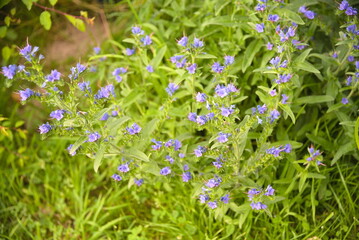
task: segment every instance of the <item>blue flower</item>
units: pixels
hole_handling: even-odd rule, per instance
[[[219,132],[218,134],[219,136],[217,138],[218,142],[223,143],[227,142],[228,140],[228,138],[231,134]]]
[[[20,55],[22,55],[27,61],[31,61],[32,58],[35,57],[36,52],[40,49],[39,48],[35,46],[36,47],[32,47],[32,46],[28,44],[28,45],[21,49],[20,50]],[[39,56],[39,59],[43,58],[41,56],[43,55]]]
[[[223,203],[228,204],[229,202],[229,198],[230,200],[229,195],[230,194],[227,194],[220,198],[220,199]]]
[[[114,117],[118,116],[118,111],[114,110],[115,111],[112,111],[111,115]]]
[[[340,8],[338,9],[342,11],[345,10],[349,7],[350,7],[349,3],[347,2],[349,1],[343,0],[340,4],[338,8]]]
[[[357,9],[356,9],[352,7],[348,7],[345,12],[346,15],[351,16],[357,15]]]
[[[109,116],[110,117],[108,113],[105,113],[100,119],[101,121],[105,121],[108,120]]]
[[[99,54],[101,50],[101,48],[99,47],[94,47],[93,50],[95,54]]]
[[[265,28],[263,23],[259,24],[256,24],[256,28],[257,32],[261,33],[264,32],[264,28]]]
[[[169,167],[165,167],[160,170],[160,174],[166,176],[164,175],[169,175],[171,173],[171,169]]]
[[[343,97],[341,101],[341,103],[345,105],[349,103],[348,99],[344,97]]]
[[[13,78],[16,74],[17,69],[18,69],[17,65],[13,64],[14,65],[4,66],[2,68],[2,72],[5,77],[9,79],[13,79]]]
[[[175,83],[169,83],[168,87],[165,89],[167,93],[171,96],[173,95],[175,91],[179,88],[179,86],[174,84]]]
[[[186,163],[183,167],[184,172],[185,171],[188,171],[189,169],[189,167]]]
[[[279,20],[279,16],[275,14],[274,15],[270,14],[268,16],[268,20],[272,22],[277,22]]]
[[[232,105],[228,108],[223,107],[221,109],[220,107],[221,113],[221,115],[225,117],[227,117],[233,113],[234,111],[234,105]]]
[[[201,157],[203,154],[204,153],[206,152],[206,148],[202,146],[198,146],[194,151],[194,153],[196,156],[197,157]]]
[[[196,101],[199,102],[205,102],[207,97],[207,95],[203,93],[198,92],[196,96]]]
[[[252,209],[260,210],[262,209],[266,209],[267,207],[268,206],[260,202],[255,202],[257,203],[252,202],[250,205]]]
[[[98,93],[94,95],[95,99],[109,98],[112,93],[113,97],[115,95],[114,91],[114,87],[111,83],[110,85],[108,85],[104,87],[102,87],[99,91],[98,89]]]
[[[101,138],[101,135],[97,132],[95,132],[88,135],[88,142],[94,142]]]
[[[141,186],[144,182],[144,180],[142,179],[135,179],[134,182],[137,186]]]
[[[152,65],[148,65],[147,67],[146,65],[146,69],[149,73],[153,73],[154,71],[154,69]]]
[[[266,5],[264,4],[262,4],[258,3],[255,8],[256,11],[264,11],[266,9]]]
[[[215,201],[211,201],[213,202],[208,202],[207,205],[212,209],[218,208],[217,207],[217,202]]]
[[[315,15],[316,14],[312,11],[308,10],[307,9],[305,6],[301,6],[298,11],[303,14],[305,14],[303,15],[309,19],[314,19]]]
[[[125,51],[126,55],[129,56],[133,55],[135,53],[135,49],[133,48],[134,49],[126,48]]]
[[[88,81],[86,82],[82,82],[78,83],[78,85],[81,91],[87,91],[91,92],[90,82]]]
[[[234,57],[232,56],[226,56],[224,57],[225,63],[224,63],[226,66],[231,65],[232,65],[234,61]]]
[[[187,67],[188,73],[190,74],[194,74],[196,72],[197,64],[195,63]]]
[[[196,122],[197,116],[197,114],[196,113],[192,113],[192,112],[188,114],[188,119],[191,121]]]
[[[56,80],[60,80],[61,74],[61,73],[56,70],[52,70],[50,74],[45,77],[47,81],[52,82],[54,82]]]
[[[150,36],[146,35],[145,37],[141,39],[141,43],[142,42],[144,46],[147,46],[152,44],[152,40],[151,40]]]
[[[151,146],[153,148],[151,149],[158,150],[162,147],[162,142],[161,141],[157,141],[154,139],[150,140],[154,143],[156,144]]]
[[[48,123],[44,124],[43,124],[39,127],[40,133],[40,134],[44,134],[49,132],[52,128],[52,126]]]
[[[269,196],[275,195],[274,194],[275,189],[273,189],[271,185],[268,185],[266,189],[266,193],[265,191],[264,195]]]
[[[213,178],[207,181],[207,183],[205,185],[209,188],[214,188],[219,186],[222,181],[223,180],[219,177],[214,177],[216,178]]]
[[[122,179],[122,177],[121,176],[117,174],[113,174],[111,177],[116,181],[121,181]]]
[[[119,165],[118,167],[118,171],[123,172],[124,173],[129,171],[130,169],[127,163],[125,164]]]
[[[73,156],[77,154],[75,150],[73,153],[70,152],[73,146],[73,144],[70,144],[67,148],[67,150],[71,156]]]
[[[279,119],[280,115],[279,111],[275,109],[270,112],[269,120],[270,118],[270,123],[272,123],[277,119]]]
[[[347,60],[350,62],[353,62],[355,60],[354,56],[348,56]]]
[[[272,50],[273,46],[273,43],[272,45],[269,41],[266,46],[267,50]]]
[[[189,182],[187,181],[191,180],[192,177],[190,172],[184,172],[182,175],[182,181],[185,182]]]
[[[200,194],[199,197],[200,202],[203,203],[204,203],[210,199],[210,197],[209,196],[204,194]]]
[[[185,47],[187,46],[188,42],[188,37],[185,36],[181,38],[178,42],[179,45]]]
[[[62,115],[66,112],[63,110],[56,110],[50,113],[50,117],[58,120],[59,122],[64,116]]]
[[[25,101],[26,100],[32,96],[36,94],[30,89],[28,88],[24,89],[26,90],[21,90],[20,89],[19,94],[21,98],[21,101]]]
[[[139,27],[135,27],[137,26],[133,27],[132,28],[131,30],[133,34],[138,35],[143,35],[144,33],[144,31]]]
[[[117,82],[121,82],[122,80],[122,76],[119,75],[127,73],[127,69],[122,67],[119,68],[116,68],[112,73],[113,76],[115,76]]]
[[[134,135],[140,133],[141,129],[142,129],[138,124],[134,123],[131,128],[127,127],[126,129],[127,131],[130,135]]]
[[[198,38],[194,38],[194,41],[192,45],[194,48],[200,48],[204,46],[204,45],[203,41],[199,40]]]
[[[290,98],[285,94],[282,94],[282,98],[281,102],[282,104],[286,104],[288,99]]]

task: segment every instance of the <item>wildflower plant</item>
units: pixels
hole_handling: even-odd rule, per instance
[[[39,127],[39,131],[44,137],[57,136],[69,136],[78,138],[67,149],[70,155],[81,155],[92,159],[96,173],[102,166],[113,167],[112,179],[119,184],[126,182],[137,187],[150,184],[155,181],[165,182],[178,181],[194,188],[194,197],[218,216],[222,216],[229,210],[248,213],[266,212],[269,216],[273,208],[287,197],[292,190],[303,192],[308,178],[323,179],[324,175],[311,172],[314,166],[318,172],[329,163],[327,156],[333,154],[332,165],[342,156],[333,153],[323,136],[318,136],[311,132],[313,117],[319,115],[318,109],[310,106],[317,104],[326,104],[324,113],[335,123],[341,122],[344,130],[350,133],[349,141],[342,137],[337,140],[347,145],[345,149],[340,147],[342,155],[354,150],[359,138],[354,137],[353,121],[349,114],[337,111],[350,105],[358,89],[358,32],[356,10],[343,0],[335,11],[348,21],[341,27],[340,40],[333,48],[340,54],[333,58],[328,53],[320,54],[316,52],[309,32],[314,28],[320,28],[320,13],[316,13],[314,6],[302,6],[298,9],[281,1],[258,1],[253,6],[246,2],[231,5],[234,17],[247,16],[248,22],[242,26],[228,25],[242,40],[232,44],[242,46],[246,37],[251,41],[245,48],[212,53],[210,46],[218,43],[208,38],[200,31],[166,40],[168,44],[161,44],[162,37],[153,24],[136,25],[127,30],[128,38],[114,44],[122,49],[124,53],[98,54],[91,57],[88,63],[79,63],[70,69],[70,73],[61,73],[55,69],[48,73],[42,71],[43,56],[39,53],[39,49],[28,44],[19,50],[25,64],[3,66],[2,73],[9,83],[22,78],[36,84],[36,88],[18,90],[22,103],[36,99],[53,108],[48,121]],[[275,178],[275,174],[283,165],[288,166],[283,170],[294,167],[292,174],[293,180],[286,191]],[[86,80],[92,76],[88,66],[101,65],[107,73],[106,80],[98,82]],[[323,146],[323,153],[311,146],[310,142]],[[325,83],[325,90],[318,86],[319,82]],[[338,76],[343,80],[339,82],[333,82]],[[316,92],[314,96],[306,96],[312,91]],[[308,154],[302,152],[309,145]],[[295,132],[290,134],[284,127]],[[108,64],[102,66],[100,59]],[[245,6],[247,13],[240,9]]]

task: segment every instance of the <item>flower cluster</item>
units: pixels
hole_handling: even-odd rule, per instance
[[[320,165],[325,165],[322,163],[323,159],[322,153],[318,150],[315,149],[313,145],[308,148],[309,156],[307,157],[306,158],[307,163],[305,164],[311,164],[319,166]]]
[[[258,210],[262,210],[267,208],[268,206],[262,202],[264,201],[268,199],[269,199],[269,197],[274,195],[275,190],[273,189],[271,185],[268,185],[266,189],[264,191],[255,189],[256,188],[251,189],[247,192],[249,200],[251,201],[250,205],[252,209]]]

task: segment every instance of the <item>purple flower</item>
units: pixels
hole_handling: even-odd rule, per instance
[[[99,47],[94,47],[93,50],[95,54],[99,54],[101,50],[101,48]]]
[[[315,15],[316,14],[312,11],[308,10],[307,9],[305,6],[301,6],[298,11],[303,14],[305,14],[303,15],[309,19],[314,19]]]
[[[354,56],[348,56],[347,60],[350,62],[353,62],[355,60]]]
[[[158,150],[162,147],[162,142],[161,141],[157,141],[154,139],[151,140],[155,145],[150,146],[153,148],[151,149]]]
[[[123,172],[124,173],[129,171],[130,169],[127,163],[125,164],[119,165],[118,167],[118,171]]]
[[[347,31],[352,33],[355,34],[356,34],[356,25],[354,24],[349,26],[346,28]]]
[[[348,99],[344,97],[343,97],[341,101],[341,103],[345,105],[349,103]]]
[[[144,180],[142,179],[137,179],[139,180],[135,179],[134,182],[137,186],[141,186],[144,182]]]
[[[207,97],[206,94],[198,92],[196,96],[196,101],[199,102],[205,102]]]
[[[86,66],[82,65],[79,63],[77,63],[76,67],[71,67],[71,73],[68,77],[73,80],[79,79],[78,78],[80,73],[84,72],[86,70]]]
[[[182,181],[184,182],[188,182],[192,177],[190,172],[186,172],[182,174]]]
[[[210,199],[208,195],[200,194],[199,197],[200,202],[203,203],[204,203]]]
[[[218,73],[222,73],[225,67],[220,65],[219,62],[215,62],[212,66],[212,71]]]
[[[261,192],[256,189],[251,189],[247,192],[249,199],[250,200],[252,201],[255,196],[256,195],[257,195]]]
[[[232,65],[234,61],[234,57],[232,56],[225,56],[224,59],[225,60],[224,65],[229,66],[227,65]]]
[[[109,116],[110,117],[108,113],[105,113],[100,119],[101,121],[105,121],[108,120]]]
[[[219,84],[220,85],[217,85],[215,89],[215,93],[220,97],[223,98],[227,96],[230,92],[227,87]]]
[[[279,79],[275,79],[275,82],[278,84],[289,82],[289,81],[292,77],[292,75],[290,74],[279,74]]]
[[[287,144],[283,147],[283,151],[287,153],[290,153],[292,151],[292,147],[291,144]]]
[[[21,49],[20,50],[20,55],[22,55],[26,60],[30,62],[31,60],[31,58],[35,57],[36,52],[40,49],[39,48],[35,46],[36,47],[32,47],[32,46],[28,44],[28,45]],[[38,58],[41,59],[41,57]]]
[[[48,123],[44,124],[43,124],[39,127],[40,133],[40,134],[44,134],[49,132],[52,128],[52,126]]]
[[[264,103],[262,106],[258,105],[257,108],[259,114],[263,114],[267,111],[267,107]]]
[[[9,79],[14,79],[12,78],[16,75],[17,67],[18,69],[17,65],[13,64],[14,65],[4,66],[2,68],[2,72],[5,77]]]
[[[207,205],[212,209],[218,208],[217,207],[217,202],[215,201],[211,201],[213,202],[208,202]]]
[[[130,135],[134,135],[140,133],[141,129],[142,129],[138,124],[134,123],[131,127],[132,128],[127,127],[126,129],[127,131]]]
[[[160,170],[160,174],[165,176],[166,175],[170,174],[171,173],[171,169],[169,167],[165,167]]]
[[[64,116],[62,115],[66,112],[63,110],[56,110],[50,113],[50,117],[58,120],[59,122]]]
[[[134,49],[126,48],[125,51],[126,55],[129,56],[133,55],[135,53],[135,49],[133,48]]]
[[[357,15],[357,9],[356,9],[352,7],[348,7],[345,12],[346,15],[351,16]]]
[[[194,38],[194,41],[192,45],[194,48],[200,48],[204,46],[204,45],[203,41],[199,40],[198,38]]]
[[[121,176],[117,174],[113,174],[111,177],[116,181],[121,181],[122,179],[122,177]]]
[[[24,89],[26,90],[21,90],[20,89],[19,94],[21,98],[21,101],[25,101],[26,100],[30,97],[36,94],[30,89],[28,88]]]
[[[188,171],[189,169],[189,167],[186,163],[183,167],[184,172],[185,171]]]
[[[338,55],[335,51],[332,55],[333,58],[337,58],[338,56]]]
[[[230,92],[236,92],[239,90],[232,84],[228,84],[227,87],[227,91]]]
[[[60,80],[61,74],[61,73],[56,70],[52,70],[50,74],[45,77],[47,81],[52,82],[54,82],[56,80]]]
[[[266,209],[267,207],[268,206],[260,202],[254,203],[253,201],[250,205],[252,209],[260,210],[262,209]]]
[[[139,27],[132,27],[131,31],[132,31],[133,34],[138,35],[143,35],[144,33],[144,31]]]
[[[219,160],[217,159],[218,160],[211,163],[215,166],[213,167],[216,167],[217,169],[221,168],[223,163]]]
[[[94,142],[101,138],[101,135],[97,132],[95,132],[88,135],[88,142]]]
[[[119,82],[123,81],[122,80],[122,76],[119,75],[127,73],[127,69],[122,67],[118,68],[116,68],[112,73],[112,75],[116,77],[116,81]]]
[[[268,20],[272,22],[277,22],[279,20],[279,16],[275,14],[274,15],[270,14],[268,16]]]
[[[265,28],[263,23],[259,24],[256,24],[256,28],[257,32],[261,33],[264,32],[264,28]]]
[[[266,9],[266,5],[264,4],[260,4],[258,3],[255,8],[256,11],[264,11]]]
[[[221,109],[220,107],[221,113],[221,115],[225,117],[227,117],[233,113],[234,112],[233,108],[234,110],[234,105],[232,105],[228,108],[223,107]]]
[[[177,155],[181,158],[184,158],[185,156],[185,154],[184,153],[180,153]],[[187,166],[189,165],[184,165],[184,169],[186,172],[185,166],[189,167]],[[188,170],[188,169],[187,168],[187,170]]]
[[[273,46],[273,43],[272,45],[269,41],[266,46],[267,50],[272,50]]]
[[[279,157],[281,152],[284,151],[280,148],[282,147],[272,147],[268,149],[267,148],[266,153],[273,155],[275,157]]]
[[[349,1],[343,0],[340,4],[338,8],[340,8],[338,9],[342,11],[345,10],[350,6],[348,2]]]
[[[179,149],[183,146],[182,145],[181,141],[180,141],[176,139],[175,141],[174,139],[174,144],[173,144],[175,152],[176,151],[181,150]]]
[[[153,73],[154,71],[153,66],[152,65],[148,65],[147,67],[146,65],[146,69],[149,73]]]
[[[286,104],[288,99],[290,98],[285,94],[282,94],[282,98],[281,102],[282,104]]]
[[[101,88],[102,89],[98,90],[98,93],[94,95],[95,99],[109,98],[111,94],[114,96],[115,96],[114,90],[114,86],[111,84],[110,84],[106,86]]]
[[[218,178],[215,178],[208,180],[206,184],[205,185],[209,188],[214,188],[219,186],[221,181],[222,181],[221,178],[217,177]]]
[[[115,111],[112,111],[111,115],[114,117],[118,116],[118,111],[114,110]]]
[[[223,143],[224,143],[228,141],[228,137],[232,134],[224,133],[221,132],[217,134],[219,135],[217,138],[218,142]]]
[[[264,195],[269,196],[270,196],[274,195],[274,191],[275,191],[272,187],[271,185],[268,185],[266,189],[266,193],[265,191]]]
[[[229,195],[230,194],[227,194],[220,198],[220,199],[223,203],[228,204],[229,202],[229,198],[230,200]]]
[[[206,148],[202,146],[198,146],[194,151],[194,153],[196,156],[197,157],[201,157],[203,154],[204,153],[206,152]]]
[[[169,164],[173,164],[175,160],[170,156],[168,155],[165,157],[166,159],[167,160],[171,163]]]
[[[90,92],[91,92],[90,82],[88,81],[86,82],[82,82],[78,83],[78,85],[81,91],[86,91],[86,90]]]
[[[188,37],[185,36],[181,38],[178,42],[178,44],[184,47],[186,47],[188,43]]]
[[[179,86],[174,84],[175,83],[169,83],[168,87],[165,89],[167,93],[171,96],[173,95],[175,91],[179,88]]]
[[[277,119],[279,119],[280,115],[279,111],[275,109],[270,112],[269,120],[270,118],[270,123],[272,123]]]
[[[197,64],[195,63],[187,67],[188,73],[190,74],[194,74],[196,72]]]
[[[145,46],[151,45],[152,44],[152,40],[151,40],[150,36],[147,35],[140,40],[143,44]]]
[[[275,68],[278,68],[279,64],[280,64],[281,60],[279,56],[276,57],[271,59],[270,62]]]
[[[269,95],[273,97],[277,95],[277,93],[276,89],[271,90],[269,91]]]
[[[197,114],[196,113],[192,113],[192,112],[188,114],[188,119],[191,121],[196,122],[197,116]]]

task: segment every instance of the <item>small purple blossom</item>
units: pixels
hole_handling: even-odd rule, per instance
[[[197,116],[197,114],[196,113],[192,113],[192,112],[188,114],[188,119],[191,121],[196,122]]]
[[[256,24],[256,27],[255,28],[258,33],[260,33],[264,32],[264,28],[265,28],[263,23],[259,24]]]
[[[28,44],[28,45],[21,49],[20,50],[20,55],[22,55],[26,60],[30,62],[33,57],[35,57],[36,52],[40,49],[37,46],[33,47],[32,46]],[[43,56],[41,55],[40,54],[39,59],[40,61],[41,57],[42,56],[43,59]]]
[[[171,173],[171,169],[169,167],[165,167],[160,170],[160,174],[165,176],[170,174]]]
[[[52,126],[48,123],[44,123],[46,124],[42,124],[39,128],[40,132],[40,134],[44,134],[49,132],[52,128]]]
[[[272,22],[277,22],[279,20],[279,16],[276,14],[271,15],[273,14],[269,14],[268,16],[268,20]]]
[[[80,82],[78,83],[78,87],[79,87],[81,91],[87,91],[91,92],[90,82],[88,81],[86,82]]]
[[[233,113],[234,113],[234,105],[232,105],[228,108],[223,107],[221,109],[220,107],[221,113],[221,115],[225,117],[227,117]]]
[[[187,69],[189,74],[194,74],[195,73],[197,68],[197,64],[195,63],[191,65],[186,68]]]
[[[349,1],[343,0],[340,4],[338,8],[338,9],[342,11],[348,9],[346,8],[350,7],[349,3],[347,2]]]
[[[189,169],[189,167],[186,163],[183,167],[184,172],[185,171],[188,171]]]
[[[211,207],[209,208],[213,209],[217,208],[217,202],[215,201],[211,201],[213,202],[209,202],[207,203],[208,207]]]
[[[355,60],[354,56],[348,56],[347,60],[350,62],[353,62]]]
[[[212,66],[212,71],[218,73],[222,73],[225,67],[220,65],[220,64],[219,62],[215,62]]]
[[[144,33],[144,31],[139,27],[135,26],[134,28],[133,26],[131,30],[133,34],[138,35],[143,35]]]
[[[190,172],[184,172],[182,175],[182,181],[185,182],[189,182],[187,181],[191,180],[192,177]]]
[[[207,181],[207,183],[205,185],[209,188],[214,188],[219,186],[222,181],[223,180],[219,177],[215,177],[217,178],[213,178]]]
[[[59,121],[65,116],[63,114],[66,112],[63,110],[54,110],[56,111],[52,111],[50,114],[50,117],[55,119]]]
[[[25,101],[32,96],[36,94],[30,89],[28,88],[24,89],[26,90],[21,90],[20,89],[19,94],[21,98],[21,101]]]
[[[262,106],[258,105],[257,108],[258,113],[260,114],[264,114],[267,110],[267,107],[264,103]]]
[[[196,156],[197,157],[201,157],[203,154],[204,153],[206,152],[206,148],[202,146],[198,146],[194,151],[194,153]]]
[[[135,49],[133,48],[134,49],[128,48],[125,49],[125,54],[128,56],[130,56],[134,54],[135,53]]]
[[[13,79],[13,78],[16,74],[18,68],[17,65],[13,64],[14,65],[4,66],[2,68],[2,72],[5,77],[9,79]]]
[[[117,169],[118,169],[118,171],[125,173],[129,171],[130,169],[127,163],[125,164],[119,165]]]
[[[229,202],[229,198],[230,200],[229,195],[230,194],[227,194],[220,198],[220,199],[223,203],[228,204]]]
[[[141,186],[144,182],[144,180],[142,179],[135,179],[134,182],[137,186]]]
[[[167,88],[165,89],[167,93],[171,96],[173,95],[175,91],[179,88],[179,86],[174,84],[175,83],[169,83]]]
[[[273,97],[277,95],[277,93],[276,89],[273,89],[269,91],[269,95]]]
[[[134,135],[140,133],[141,129],[142,129],[138,124],[134,123],[130,128],[128,127],[126,128],[127,132],[131,135]]]
[[[192,46],[195,48],[200,48],[204,46],[204,42],[197,38],[194,38],[194,40]]]
[[[52,82],[54,82],[56,80],[60,80],[61,74],[61,73],[56,70],[52,70],[50,74],[45,77],[47,81]]]
[[[156,145],[153,145],[151,146],[153,150],[159,150],[162,146],[162,142],[161,141],[157,141],[154,139],[150,140]]]
[[[105,121],[108,120],[109,116],[110,117],[108,113],[107,113],[103,114],[103,115],[100,119],[101,121]]]
[[[178,41],[178,45],[185,47],[187,46],[188,42],[188,37],[185,36],[183,37]]]
[[[100,53],[101,49],[100,47],[94,47],[93,50],[96,55]]]
[[[264,11],[266,9],[266,5],[264,4],[262,4],[258,3],[255,8],[256,11]]]
[[[147,67],[146,65],[146,69],[149,73],[153,73],[154,71],[154,69],[152,65],[148,65]]]
[[[260,192],[260,191],[256,189],[251,189],[247,192],[249,200],[251,200],[252,201],[255,196],[261,193]]]
[[[94,142],[101,138],[101,135],[97,132],[95,132],[88,135],[88,142]]]
[[[117,174],[114,174],[110,177],[112,178],[116,181],[121,181],[122,179],[122,177],[121,176]]]
[[[114,90],[114,86],[111,84],[110,84],[106,86],[101,88],[102,89],[98,90],[98,93],[94,95],[95,99],[98,99],[109,98],[111,94],[114,96],[115,96]]]
[[[209,196],[204,194],[200,194],[199,197],[200,202],[203,203],[204,203],[210,199],[210,197]]]
[[[196,101],[199,102],[205,102],[207,97],[207,95],[203,93],[198,92],[196,96]]]
[[[267,50],[272,50],[273,48],[273,43],[272,45],[269,41],[266,45]]]
[[[67,150],[71,156],[75,156],[76,155],[76,151],[75,151],[71,153],[71,150],[74,145],[72,144],[70,144],[67,148]]]
[[[151,45],[152,44],[152,40],[151,40],[150,36],[147,35],[140,40],[143,44],[145,46]]]
[[[290,98],[285,94],[282,94],[282,98],[281,102],[282,104],[286,104],[288,99]]]
[[[217,138],[218,142],[223,143],[224,143],[228,141],[228,137],[232,134],[224,133],[221,132],[217,134],[219,135]]]
[[[349,103],[348,99],[344,97],[343,97],[341,101],[341,103],[345,105]]]
[[[224,64],[225,66],[232,65],[234,62],[234,58],[235,57],[231,56],[226,55],[228,56],[224,56],[224,61],[225,59]]]
[[[268,206],[260,202],[255,202],[257,203],[252,202],[250,205],[252,209],[259,210],[268,208],[266,207]]]
[[[352,7],[348,7],[345,12],[346,15],[351,16],[357,15],[357,9]]]
[[[263,195],[270,196],[274,195],[275,188],[274,190],[271,185],[268,185],[265,191],[267,192],[263,193],[265,194]]]

